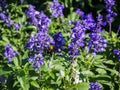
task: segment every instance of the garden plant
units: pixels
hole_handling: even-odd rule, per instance
[[[0,90],[120,90],[120,32],[120,0],[0,0]]]

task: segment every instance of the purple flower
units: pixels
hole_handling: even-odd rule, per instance
[[[90,86],[89,90],[101,90],[101,88],[98,82],[90,82]]]
[[[59,52],[64,49],[64,45],[65,41],[64,37],[63,37],[61,32],[58,32],[53,35],[54,45],[54,50],[58,52]]]
[[[49,47],[50,42],[50,38],[48,34],[46,33],[40,32],[36,34],[37,35],[32,34],[28,41],[27,46],[27,48],[31,51],[35,53],[41,53],[41,55],[44,49]]]
[[[63,15],[63,13],[64,5],[62,5],[57,1],[59,0],[53,0],[53,2],[50,7],[52,11],[52,17],[57,18],[58,17],[62,17]]]
[[[20,24],[19,23],[15,23],[14,25],[14,29],[17,30],[21,29],[20,28]]]
[[[105,49],[107,46],[107,41],[100,35],[102,34],[96,33],[91,33],[89,34],[90,40],[88,44],[88,49],[89,51],[92,50],[92,52],[95,56],[96,53],[105,51]]]
[[[35,69],[40,67],[41,64],[42,66],[44,62],[44,58],[43,55],[42,55],[45,49],[48,49],[52,41],[50,38],[49,34],[48,33],[49,23],[50,25],[51,20],[45,15],[43,11],[40,12],[36,11],[34,6],[30,5],[29,6],[29,7],[27,11],[26,10],[26,14],[29,20],[30,20],[29,24],[31,24],[37,27],[38,30],[36,34],[34,35],[35,34],[31,34],[31,37],[30,37],[26,46],[27,47],[29,51],[33,53],[32,56],[31,55],[28,59],[28,61],[31,61],[33,66]]]
[[[20,28],[20,24],[19,23],[15,23],[14,21],[9,18],[9,16],[4,13],[0,12],[0,18],[3,22],[7,24],[8,27],[12,27],[10,26],[14,25],[14,29],[17,30]]]
[[[81,10],[78,8],[76,11],[76,13],[80,15],[82,19],[85,18],[85,13]]]
[[[73,59],[79,55],[80,54],[79,51],[79,47],[73,42],[69,43],[68,46],[69,52],[67,52],[71,55],[71,59],[72,57]]]
[[[118,33],[120,30],[120,24],[118,27]]]
[[[114,49],[114,55],[115,53],[118,57],[118,60],[120,60],[120,50],[116,49]]]
[[[107,23],[110,23],[108,24],[112,23],[114,17],[117,16],[117,13],[113,11],[112,10],[113,6],[115,5],[115,1],[113,0],[104,0],[104,1],[106,5],[106,10],[108,14],[106,15],[106,19]]]
[[[5,84],[7,80],[6,79],[4,75],[0,75],[0,83],[4,83]]]
[[[73,23],[74,25],[74,26],[71,30],[72,32],[70,38],[71,36],[71,41],[68,45],[69,50],[68,54],[69,53],[73,59],[74,58],[78,55],[79,55],[79,48],[84,46],[85,34],[86,29],[85,26],[82,21],[79,20]]]
[[[38,29],[39,30],[45,32],[49,31],[48,30],[49,25],[51,21],[44,13],[43,11],[40,12],[36,11],[34,6],[30,5],[29,6],[29,7],[27,11],[26,10],[26,14],[29,20],[29,24],[31,24],[37,27]]]
[[[47,33],[41,32],[37,33],[36,35],[32,34],[28,41],[27,46],[28,50],[33,53],[32,56],[31,55],[28,59],[29,62],[33,62],[32,63],[33,68],[37,69],[38,68],[42,65],[43,65],[44,61],[44,56],[43,58],[42,54],[44,50],[44,49],[49,47],[50,39]]]
[[[50,36],[47,34],[47,32],[38,31],[35,35],[33,34],[31,34],[31,36],[28,41],[27,46],[26,46],[31,53],[32,51],[32,57],[31,55],[28,59],[28,61],[31,61],[34,68],[36,69],[40,67],[42,64],[43,66],[44,61],[44,57],[42,55],[45,49],[49,49],[48,48],[51,42]]]
[[[96,23],[95,23],[93,28],[91,30],[92,32],[99,33],[103,32],[102,27],[106,25],[104,21],[103,23],[103,16],[100,14],[98,14]]]
[[[44,64],[44,56],[43,58],[42,54],[34,54],[34,56],[30,56],[28,59],[29,62],[32,62],[33,68],[37,69],[38,68],[42,65]]]
[[[92,13],[88,13],[90,14],[85,15],[83,19],[82,17],[82,21],[83,23],[85,28],[89,30],[93,30],[94,29],[96,24],[94,19],[93,18]]]
[[[0,18],[3,22],[7,24],[8,28],[9,27],[13,24],[14,24],[14,21],[10,19],[7,15],[1,12],[0,13]]]
[[[12,49],[10,44],[7,44],[7,46],[6,44],[4,48],[5,52],[4,50],[4,55],[7,59],[8,57],[8,61],[11,62],[13,57],[17,55],[18,54],[15,50],[14,52],[13,49]]]

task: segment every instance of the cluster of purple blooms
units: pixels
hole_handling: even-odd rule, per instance
[[[83,22],[79,20],[75,22],[73,22],[74,27],[70,30],[72,31],[70,38],[71,36],[71,41],[68,45],[69,51],[68,53],[70,54],[72,58],[74,58],[79,55],[79,48],[84,46],[85,34],[86,27],[85,29]]]
[[[27,59],[29,60],[27,61],[32,62],[34,68],[37,68],[41,66],[39,65],[43,65],[44,61],[44,59],[42,55],[43,53],[43,51],[46,47],[47,49],[50,43],[50,38],[48,34],[46,33],[40,32],[36,34],[37,35],[32,34],[28,41],[27,46],[28,50],[34,54]]]
[[[3,22],[7,24],[8,27],[12,26],[14,22],[13,23],[13,19],[12,21],[8,16],[9,15],[4,14],[6,13],[0,12],[0,18]]]
[[[114,17],[117,16],[117,13],[112,10],[113,6],[115,5],[115,1],[113,0],[104,0],[104,1],[106,5],[106,10],[108,14],[106,16],[107,23],[111,24],[113,20]]]
[[[107,41],[100,35],[102,34],[96,33],[91,33],[89,34],[90,40],[88,44],[88,49],[91,50],[92,50],[92,54],[95,55],[96,55],[96,53],[105,51],[105,49],[107,46]]]
[[[0,20],[2,20],[4,24],[5,22],[7,26],[7,27],[11,27],[13,25],[15,30],[19,30],[20,26],[20,24],[15,22],[12,20],[10,18],[8,14],[6,14],[5,9],[6,11],[7,4],[5,0],[0,0],[0,5],[1,9],[0,14]]]
[[[118,60],[120,60],[120,50],[116,49],[114,49],[114,55],[115,53],[118,57]]]
[[[5,45],[4,50],[4,55],[7,59],[8,57],[8,62],[11,62],[14,56],[15,56],[19,53],[17,52],[12,49],[10,44],[6,44],[8,45]]]
[[[36,11],[34,6],[30,5],[27,11],[26,10],[26,15],[27,15],[29,20],[30,20],[29,24],[31,24],[37,27],[38,29],[37,33],[35,34],[37,35],[32,34],[28,41],[27,45],[27,49],[28,48],[30,52],[33,52],[33,56],[32,54],[28,59],[29,62],[32,62],[32,64],[35,69],[40,67],[41,64],[42,66],[44,62],[44,58],[42,54],[43,54],[44,49],[48,48],[50,44],[50,43],[54,42],[50,39],[50,37],[48,33],[48,28],[51,20],[42,12]]]
[[[58,53],[62,52],[60,51],[64,49],[64,45],[65,41],[64,37],[63,37],[61,32],[57,32],[53,35],[54,45],[54,51],[58,52]]]
[[[81,53],[79,53],[79,48],[84,46],[85,41],[86,37],[85,33],[87,29],[88,30],[89,30],[90,33],[89,34],[90,39],[88,44],[87,49],[88,51],[92,51],[93,55],[96,55],[96,53],[105,51],[105,49],[107,46],[107,41],[102,37],[101,33],[103,33],[102,26],[105,26],[105,24],[102,19],[103,18],[102,15],[98,14],[96,23],[95,20],[93,18],[92,14],[90,13],[86,15],[85,16],[84,12],[79,9],[78,10],[77,8],[76,13],[80,15],[82,20],[79,20],[75,22],[73,22],[71,23],[75,26],[70,30],[72,30],[71,39],[71,44],[70,42],[68,46],[69,50],[69,54],[73,57],[71,58],[74,58]]]
[[[52,11],[52,17],[57,18],[58,17],[62,17],[63,15],[63,13],[64,5],[62,5],[57,1],[59,0],[53,0],[52,5],[51,3],[50,7]]]
[[[101,90],[101,88],[98,82],[90,82],[90,86],[89,90]]]
[[[88,45],[88,50],[92,50],[92,54],[95,55],[96,55],[96,53],[105,51],[105,49],[107,46],[107,41],[102,37],[101,33],[103,33],[102,26],[104,26],[105,25],[103,21],[102,20],[102,15],[98,14],[97,18],[97,22],[95,23],[95,27],[93,28],[92,29],[90,33],[89,34],[90,39]]]
[[[48,30],[49,25],[51,21],[44,13],[43,11],[40,12],[35,10],[35,6],[29,5],[28,10],[27,9],[26,14],[29,19],[29,24],[31,24],[37,27],[38,29],[38,31],[47,32]]]
[[[92,30],[95,26],[95,20],[93,18],[92,13],[90,13],[86,15],[85,14],[83,11],[78,8],[76,11],[77,14],[79,14],[82,20],[82,22],[84,26],[84,27],[86,30],[90,30],[91,29]]]

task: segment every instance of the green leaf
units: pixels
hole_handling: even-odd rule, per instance
[[[99,68],[97,68],[96,71],[100,74],[106,74],[107,73],[106,70]]]
[[[31,80],[35,80],[38,79],[38,76],[34,76],[30,77]]]
[[[3,36],[2,38],[5,42],[9,43],[9,41],[7,37]]]
[[[82,75],[89,76],[93,76],[95,74],[91,71],[87,70],[80,73],[84,74]]]
[[[88,90],[90,88],[89,83],[83,82],[77,85],[77,90]]]
[[[14,63],[16,67],[20,68],[20,62],[17,57],[14,57],[13,59],[13,63]]]
[[[32,80],[31,85],[37,88],[40,88],[39,83],[38,85],[37,81],[33,81]]]
[[[21,77],[17,76],[17,78],[20,84],[23,89],[24,90],[29,90],[29,82],[26,77]]]
[[[92,77],[94,78],[94,79],[99,81],[108,82],[106,81],[111,81],[111,77],[108,75],[97,75]]]
[[[112,65],[116,64],[112,61],[114,60],[108,60],[103,63],[109,64]]]

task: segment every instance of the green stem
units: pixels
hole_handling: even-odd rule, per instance
[[[94,61],[94,55],[92,58],[92,62],[91,60],[89,67],[87,68],[90,69]]]
[[[120,64],[119,66],[119,82],[120,80]]]
[[[109,33],[111,37],[112,35],[112,29],[111,31],[112,27],[112,25],[113,24],[109,23]]]

